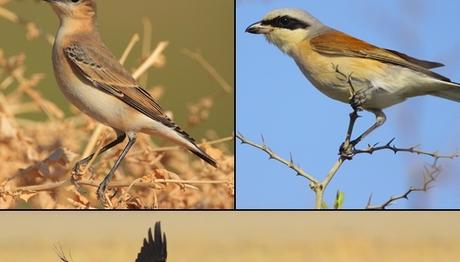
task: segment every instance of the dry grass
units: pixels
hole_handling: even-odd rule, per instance
[[[112,130],[101,125],[74,109],[71,116],[66,116],[60,108],[43,96],[37,90],[44,75],[43,73],[30,73],[26,71],[27,61],[25,54],[9,55],[0,48],[0,208],[101,208],[96,198],[96,188],[121,152],[122,146],[117,147],[102,155],[88,166],[81,175],[71,178],[71,169],[79,159],[95,151],[115,137]],[[140,135],[135,146],[127,156],[110,186],[111,203],[104,207],[113,208],[233,208],[234,182],[234,158],[232,146],[233,134],[223,138],[216,137],[214,130],[208,130],[208,140],[201,140],[201,147],[219,162],[219,169],[214,169],[184,150],[177,147],[164,146],[153,142],[148,136]],[[213,108],[214,102],[227,93],[227,86],[219,82],[224,88],[205,97],[189,110],[188,115],[189,122],[195,126],[206,120]],[[27,21],[6,8],[7,0],[0,0],[0,18],[26,27],[26,38],[31,40],[44,36],[48,42],[52,42],[51,36],[42,32],[35,23]],[[143,63],[132,73],[136,77],[146,77],[149,68],[163,66],[167,58],[162,53],[168,43],[162,42],[143,59]],[[165,91],[164,87],[156,86],[148,90],[159,101]],[[136,34],[126,49],[121,61],[124,61],[139,38]],[[201,59],[205,61],[200,54],[190,53]],[[212,75],[219,74],[204,67]],[[150,39],[144,40],[144,44],[150,44]]]

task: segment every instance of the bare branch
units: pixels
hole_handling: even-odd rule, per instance
[[[270,159],[273,159],[285,165],[296,172],[296,174],[304,177],[314,184],[319,184],[319,181],[315,178],[309,174],[297,165],[294,164],[291,158],[291,161],[285,159],[279,156],[266,145],[264,140],[262,136],[263,143],[264,144],[260,145],[249,140],[245,138],[242,134],[238,133],[236,136],[241,142],[243,144],[247,144],[263,151],[268,154]]]
[[[385,150],[389,150],[394,152],[395,154],[399,152],[406,152],[415,154],[420,155],[424,155],[429,156],[435,159],[435,160],[442,159],[452,159],[456,158],[460,156],[458,152],[448,155],[441,155],[438,151],[430,152],[418,149],[418,146],[415,146],[407,148],[403,148],[397,147],[391,144],[394,142],[395,138],[394,138],[389,141],[389,142],[382,146],[376,146],[379,144],[369,145],[366,149],[358,150],[359,149],[354,150],[354,154],[361,154],[363,153],[372,154],[377,151]]]
[[[441,168],[437,164],[437,159],[431,166],[425,170],[424,178],[424,182],[422,186],[418,187],[410,187],[408,190],[401,194],[396,196],[393,196],[382,204],[378,206],[371,205],[372,195],[369,199],[367,204],[366,209],[385,209],[391,205],[399,200],[404,199],[408,200],[409,196],[410,195],[415,192],[426,192],[432,188],[432,184],[435,182],[438,177],[440,172],[441,172]]]

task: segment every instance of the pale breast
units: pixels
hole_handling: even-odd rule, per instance
[[[406,95],[404,91],[408,91],[412,89],[412,85],[416,85],[421,83],[411,83],[406,80],[414,77],[409,70],[401,67],[380,62],[375,60],[363,58],[344,56],[324,55],[312,50],[308,41],[302,41],[298,46],[298,48],[290,54],[294,59],[301,70],[313,85],[320,91],[331,98],[345,103],[349,103],[351,91],[351,87],[348,81],[348,77],[351,76],[354,92],[364,92],[367,98],[364,108],[384,108],[396,104],[405,100]],[[400,73],[403,68],[404,74]]]
[[[127,105],[118,99],[94,87],[91,82],[85,79],[82,75],[78,76],[76,75],[81,73],[72,68],[64,53],[62,48],[59,48],[59,45],[55,45],[53,49],[53,64],[56,80],[59,87],[62,92],[69,101],[80,110],[86,114],[100,122],[120,130],[129,131],[129,129],[123,119],[127,119],[130,117],[125,117],[129,109]]]

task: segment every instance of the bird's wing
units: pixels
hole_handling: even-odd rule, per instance
[[[392,50],[380,48],[336,30],[331,29],[311,39],[310,42],[312,49],[320,53],[328,55],[338,55],[354,57],[366,58],[402,66],[425,74],[444,81],[451,81],[447,78],[429,70],[429,69],[443,66],[443,64],[435,62],[420,60],[399,52]]]
[[[71,64],[81,75],[85,79],[91,83],[94,87],[99,89],[116,97],[140,112],[154,120],[158,121],[167,126],[174,129],[190,142],[194,143],[194,140],[184,131],[172,121],[169,117],[165,115],[162,108],[146,90],[139,86],[137,82],[121,64],[113,56],[108,49],[103,46],[94,47],[87,45],[82,45],[73,43],[63,49]]]
[[[167,249],[166,236],[163,232],[163,235],[162,235],[160,222],[156,222],[154,234],[156,236],[152,239],[152,233],[149,227],[148,233],[148,237],[144,239],[142,247],[135,261],[136,262],[165,262],[167,257]]]

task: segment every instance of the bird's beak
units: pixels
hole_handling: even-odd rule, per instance
[[[271,32],[272,30],[272,28],[270,26],[264,25],[263,26],[261,22],[257,22],[253,24],[246,28],[245,32],[247,32],[253,34],[266,34]]]

